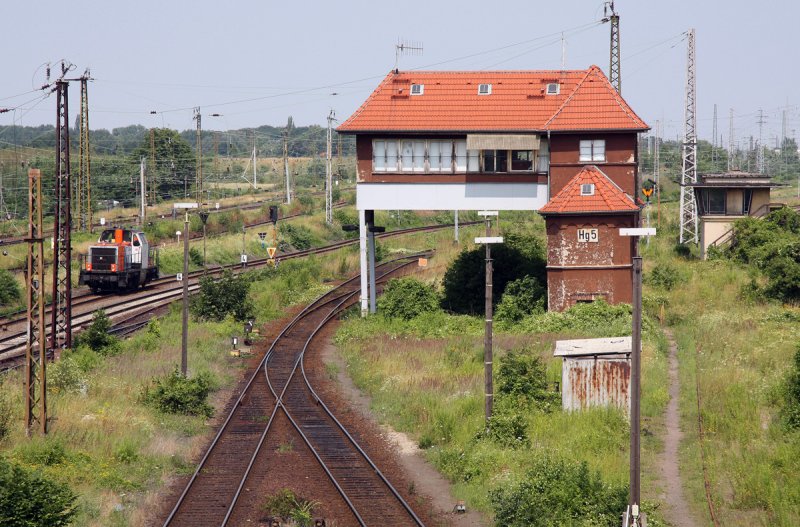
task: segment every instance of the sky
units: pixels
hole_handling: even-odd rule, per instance
[[[608,73],[610,27],[602,22],[604,2],[595,0],[522,1],[518,0],[407,0],[399,3],[380,0],[291,0],[168,1],[10,0],[3,6],[4,27],[0,37],[5,54],[0,65],[0,107],[13,110],[0,115],[0,125],[55,124],[55,95],[46,98],[36,89],[45,83],[45,65],[65,59],[75,66],[68,76],[77,77],[90,67],[89,103],[91,128],[111,128],[136,124],[182,130],[194,127],[192,107],[201,107],[203,129],[224,130],[264,125],[283,126],[291,115],[296,125],[324,124],[331,109],[340,122],[350,116],[395,65],[397,42],[420,43],[423,51],[399,56],[399,70],[480,70],[559,69],[584,69],[595,63]],[[666,139],[683,135],[686,74],[686,30],[696,29],[697,71],[697,122],[699,138],[712,140],[714,104],[718,113],[718,137],[728,144],[730,108],[734,110],[733,128],[738,141],[759,134],[759,110],[763,110],[763,141],[769,145],[782,136],[785,113],[787,136],[800,135],[800,70],[797,66],[800,3],[795,0],[763,0],[757,3],[734,0],[616,0],[615,7],[620,16],[622,96],[652,128],[659,119]],[[79,110],[79,84],[70,87],[70,123]]]

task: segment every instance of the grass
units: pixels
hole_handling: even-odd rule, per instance
[[[52,386],[49,402],[52,429],[47,437],[26,440],[21,425],[16,421],[9,436],[0,442],[0,453],[28,466],[38,468],[54,479],[68,484],[81,495],[76,526],[152,525],[162,504],[164,486],[176,476],[190,473],[211,429],[209,421],[201,417],[162,414],[147,407],[138,400],[142,389],[153,378],[171,372],[180,361],[181,312],[176,307],[150,329],[123,341],[119,355],[103,358],[88,350],[66,353],[60,362],[49,367],[49,374],[60,379],[57,390]],[[250,290],[257,309],[259,323],[285,315],[288,306],[306,302],[329,288],[328,282],[337,278],[340,267],[356,268],[357,252],[341,251],[318,258],[286,262],[276,270],[259,272]],[[189,337],[189,375],[209,372],[218,388],[210,401],[219,415],[241,370],[242,362],[229,356],[230,336],[241,331],[240,324],[228,320],[221,322],[192,322]],[[21,372],[0,376],[0,398],[9,401],[12,415],[22,416]]]
[[[544,452],[588,463],[591,469],[599,471],[608,483],[628,484],[628,423],[621,410],[595,409],[583,412],[561,412],[545,413],[531,410],[523,413],[529,436],[529,447],[509,448],[476,437],[484,427],[483,394],[483,317],[455,316],[435,311],[407,322],[375,316],[362,319],[354,315],[339,328],[336,340],[356,385],[371,397],[373,410],[380,420],[416,439],[434,465],[451,480],[456,499],[466,500],[469,507],[492,513],[488,490],[519,480]],[[548,383],[560,381],[561,363],[552,357],[555,339],[586,337],[586,330],[594,333],[590,336],[603,336],[620,330],[600,321],[590,329],[542,333],[518,330],[525,327],[564,327],[552,322],[554,315],[545,315],[506,330],[495,328],[495,365],[508,350],[527,345],[546,363]],[[667,343],[659,329],[651,321],[646,332],[643,353],[643,424],[654,428],[667,403]],[[431,240],[437,248],[437,256],[420,275],[424,280],[436,283],[461,246],[452,243],[452,231],[431,234]],[[643,439],[643,457],[646,467],[653,465],[661,444],[654,436],[646,434]],[[643,496],[656,508],[659,491],[652,478],[644,477]],[[526,228],[541,229],[541,220],[531,221],[521,213],[509,217],[506,226],[524,224]],[[484,226],[465,228],[462,237],[466,245]],[[651,516],[651,525],[659,525],[658,512]]]
[[[671,225],[645,252],[646,272],[657,264],[669,264],[680,270],[684,279],[670,291],[654,291],[666,301],[666,318],[673,327],[679,348],[681,387],[680,407],[685,438],[681,451],[681,471],[696,516],[710,522],[703,481],[703,458],[710,485],[712,502],[720,524],[735,526],[787,526],[800,524],[800,443],[797,432],[787,433],[779,423],[780,390],[800,335],[799,327],[788,320],[796,320],[800,312],[796,307],[777,304],[755,304],[741,295],[742,289],[752,279],[752,270],[724,261],[683,260],[673,255],[671,242],[676,229]],[[700,412],[705,434],[701,443],[698,436],[697,392],[700,396]]]

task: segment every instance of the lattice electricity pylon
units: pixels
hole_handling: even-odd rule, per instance
[[[29,169],[29,226],[27,242],[27,273],[26,277],[27,321],[25,383],[25,421],[26,433],[29,437],[36,426],[42,433],[47,433],[46,364],[44,272],[44,243],[42,220],[41,177],[39,169]]]
[[[71,309],[71,202],[69,144],[68,82],[60,79],[56,83],[57,105],[56,146],[56,176],[53,275],[53,285],[50,345],[55,357],[63,348],[72,348]]]
[[[610,16],[606,16],[610,22],[610,57],[609,80],[612,86],[621,94],[621,71],[620,48],[620,39],[619,16],[615,10],[613,0],[606,3],[604,9],[610,9]],[[606,15],[609,13],[606,10]]]
[[[76,187],[77,195],[75,211],[79,219],[80,229],[92,231],[93,220],[91,202],[91,187],[89,130],[88,91],[89,70],[88,69],[80,79],[81,90],[80,127],[79,134],[79,174]]]
[[[695,65],[695,29],[690,29],[688,33],[686,101],[685,114],[685,133],[683,145],[682,173],[680,195],[680,243],[698,243],[698,219],[693,187],[688,186],[697,182],[697,168],[696,163],[697,147],[696,124],[696,88]]]

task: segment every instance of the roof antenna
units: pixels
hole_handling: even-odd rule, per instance
[[[399,73],[399,59],[401,55],[410,56],[421,56],[423,53],[423,44],[420,42],[401,40],[399,37],[395,47],[396,55],[395,68],[394,66],[395,73]]]

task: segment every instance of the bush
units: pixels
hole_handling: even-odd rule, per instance
[[[190,247],[189,252],[189,260],[190,264],[199,267],[203,267],[204,264],[202,251],[196,247]]]
[[[0,269],[0,306],[8,306],[19,302],[21,298],[21,293],[19,285],[12,273],[4,269]]]
[[[282,222],[279,227],[279,232],[287,238],[292,247],[298,250],[303,250],[311,248],[314,243],[314,238],[313,234],[309,228],[302,226],[296,226],[290,223]]]
[[[609,485],[603,482],[598,473],[592,474],[585,462],[579,463],[547,457],[542,457],[534,462],[533,466],[521,481],[490,491],[490,499],[495,512],[495,524],[504,527],[547,527],[557,525],[596,527],[617,527],[627,503],[628,487],[623,485]]]
[[[550,312],[534,315],[526,318],[513,328],[518,331],[532,333],[582,333],[584,337],[610,337],[630,334],[632,325],[631,305],[625,304],[610,305],[603,300],[597,300],[590,303],[580,303],[576,304],[564,312]],[[643,318],[643,328],[646,332],[653,323],[647,318]]]
[[[534,235],[508,234],[504,243],[492,247],[493,271],[493,303],[495,304],[501,299],[508,283],[526,276],[531,276],[540,283],[546,283],[546,261],[543,243]],[[484,312],[485,296],[485,247],[478,247],[470,251],[464,250],[450,265],[444,274],[442,307],[453,312],[465,314],[478,314]]]
[[[44,526],[53,527],[65,526],[70,524],[76,512],[76,503],[77,497],[69,487],[46,478],[37,471],[31,471],[0,457],[0,525],[9,526],[32,527]]]
[[[15,423],[14,408],[11,399],[8,394],[0,390],[0,443],[10,434],[14,421]]]
[[[206,402],[213,385],[211,375],[205,372],[191,378],[184,377],[176,368],[173,372],[161,378],[154,378],[150,385],[144,387],[140,397],[141,402],[158,410],[167,413],[211,417],[214,409]]]
[[[646,283],[663,289],[668,291],[672,290],[677,283],[682,280],[678,269],[671,265],[666,263],[658,263],[653,269],[645,278]]]
[[[424,313],[439,310],[439,297],[432,287],[414,278],[400,278],[390,280],[378,302],[379,309],[386,317],[410,320]]]
[[[516,322],[531,314],[544,312],[546,304],[546,289],[541,283],[531,276],[526,276],[508,283],[496,310],[495,317],[500,322]]]
[[[60,361],[54,362],[48,367],[47,376],[47,386],[50,391],[54,393],[67,393],[80,391],[86,387],[86,378],[79,363],[71,357],[63,357]]]
[[[209,276],[203,276],[200,280],[200,293],[193,298],[191,307],[194,314],[202,319],[220,321],[230,314],[238,321],[242,321],[252,318],[254,313],[254,305],[248,296],[250,282],[245,275],[235,275],[229,271],[225,271],[221,278],[217,280]]]
[[[525,347],[511,350],[500,359],[497,374],[498,394],[520,402],[531,404],[546,411],[550,411],[558,407],[559,395],[549,390],[546,375],[546,368],[540,358],[530,348]]]
[[[518,412],[518,406],[512,402],[507,398],[496,399],[491,418],[489,419],[487,427],[480,433],[478,437],[487,438],[504,447],[515,448],[529,445],[530,443],[527,431],[527,424],[524,416]]]
[[[793,430],[800,428],[800,344],[795,354],[793,368],[791,369],[785,384],[783,415],[785,423],[788,429]]]
[[[94,312],[92,319],[92,324],[75,338],[74,346],[77,347],[84,345],[96,352],[103,355],[111,355],[119,351],[119,339],[110,332],[112,328],[112,323],[110,319],[106,314],[104,310],[100,309]]]

